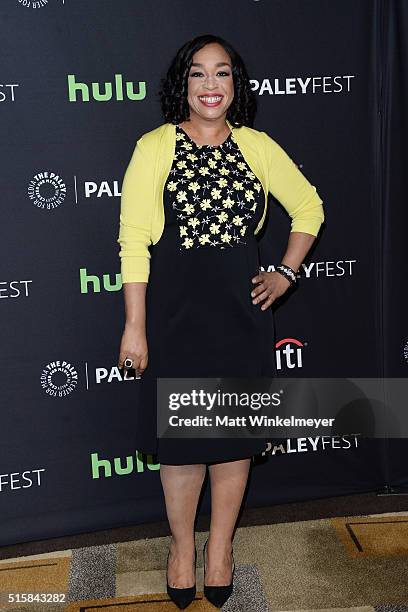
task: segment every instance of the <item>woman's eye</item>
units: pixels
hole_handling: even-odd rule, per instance
[[[195,72],[190,73],[190,77],[202,77],[204,73],[200,72],[197,71]],[[217,74],[217,76],[229,76],[230,74],[229,72],[223,71],[219,71]]]

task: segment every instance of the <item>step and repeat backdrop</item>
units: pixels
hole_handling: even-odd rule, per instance
[[[116,368],[124,320],[118,237],[121,181],[138,137],[163,123],[158,100],[159,83],[177,49],[187,40],[204,33],[215,33],[230,41],[245,59],[259,106],[255,128],[268,132],[288,153],[323,197],[326,219],[319,236],[301,268],[298,288],[274,307],[277,343],[272,347],[280,376],[319,377],[407,377],[408,369],[407,291],[405,281],[405,235],[408,227],[407,188],[408,6],[403,0],[284,0],[180,0],[147,2],[130,0],[2,0],[0,8],[1,238],[0,308],[1,346],[0,545],[164,519],[165,510],[156,458],[142,455],[134,444],[137,381]],[[408,446],[405,439],[371,439],[359,431],[329,436],[270,440],[267,452],[254,461],[245,503],[251,506],[394,488],[400,492],[408,487]],[[280,203],[271,197],[266,228],[259,243],[265,271],[281,262],[291,223]],[[199,512],[209,512],[208,486]]]

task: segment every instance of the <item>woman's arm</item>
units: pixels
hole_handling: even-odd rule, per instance
[[[145,325],[146,319],[145,298],[147,283],[143,282],[130,282],[123,285],[126,321],[120,347],[118,367],[122,369],[124,360],[128,357],[133,360],[133,368],[142,373],[146,369],[148,361],[148,350],[146,338],[146,329]]]
[[[150,254],[152,213],[154,196],[153,185],[154,178],[153,173],[154,166],[151,157],[148,153],[142,137],[137,142],[123,180],[121,198],[119,235],[117,241],[120,245],[121,272],[126,321],[119,352],[118,366],[122,369],[124,360],[128,357],[133,360],[133,368],[141,373],[146,369],[148,360],[148,351],[145,326],[146,314],[145,298],[150,269]]]
[[[126,325],[139,329],[145,329],[145,299],[147,283],[143,282],[131,282],[123,284],[123,290],[125,307]]]
[[[268,190],[282,205],[291,218],[291,232],[302,232],[310,234],[316,237],[325,218],[322,200],[317,192],[316,187],[308,180],[285,150],[274,140],[265,133],[263,133],[266,140],[266,156],[268,172]]]
[[[263,133],[266,144],[266,155],[268,166],[268,190],[280,202],[291,217],[291,230],[289,236],[287,249],[280,263],[287,265],[297,272],[315,240],[325,217],[321,199],[317,192],[316,187],[309,182],[283,148],[265,133]],[[290,285],[289,281],[278,272],[263,272],[253,277],[252,282],[258,286],[252,290],[251,294],[254,304],[264,301],[261,307],[262,311],[270,306],[276,298],[281,296],[287,290]]]
[[[294,231],[296,232],[290,232],[287,249],[281,261],[281,263],[290,267],[296,272],[298,271],[305,258],[316,238],[315,236],[307,233]]]
[[[150,254],[149,247],[152,242],[151,231],[154,202],[154,164],[142,137],[137,142],[123,179],[121,196],[119,232],[117,241],[120,245],[119,255],[121,259],[121,274],[123,283],[148,282],[150,267]]]

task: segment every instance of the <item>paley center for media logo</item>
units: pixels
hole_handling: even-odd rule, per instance
[[[408,363],[408,341],[407,341],[403,349],[403,353],[404,357]]]
[[[16,0],[20,5],[26,8],[37,9],[45,7],[43,6],[48,6],[50,2],[50,0]],[[63,5],[65,4],[65,0],[59,0],[59,4]],[[54,0],[54,5],[55,3],[58,0]]]
[[[41,374],[41,385],[47,395],[55,397],[64,397],[74,391],[78,383],[78,373],[74,366],[65,360],[55,360],[46,365]]]
[[[67,188],[65,180],[57,173],[49,170],[44,170],[35,174],[29,182],[27,190],[28,195],[33,204],[41,209],[49,210],[54,209],[64,202],[67,194]],[[77,204],[82,194],[85,199],[96,198],[117,198],[121,196],[120,186],[118,180],[109,181],[103,180],[99,182],[83,180],[82,191],[76,174],[74,175],[72,188],[75,202]]]
[[[39,208],[48,210],[55,209],[63,203],[66,197],[67,191],[66,185],[62,178],[56,173],[52,171],[43,171],[37,173],[30,181],[28,187],[28,196],[34,205]]]
[[[49,362],[43,369],[40,376],[40,382],[43,389],[46,394],[52,397],[61,398],[70,394],[78,388],[80,384],[88,391],[101,385],[131,381],[136,381],[140,379],[140,375],[132,374],[132,371],[125,369],[122,371],[115,365],[107,367],[102,366],[94,367],[85,362],[83,366],[83,373],[80,377],[80,369],[69,361],[61,359]]]
[[[35,9],[42,8],[47,5],[48,5],[49,1],[50,0],[17,0],[20,5],[24,7],[29,8]],[[62,0],[62,4],[64,4],[64,0]]]
[[[17,0],[18,3],[26,8],[30,8],[32,9],[39,8],[43,8],[44,6],[48,6],[50,0]],[[61,4],[65,4],[65,0],[59,0],[60,5]]]

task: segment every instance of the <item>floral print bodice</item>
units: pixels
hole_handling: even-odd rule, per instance
[[[176,125],[176,148],[172,166],[165,187],[165,196],[176,216],[179,232],[179,250],[185,250],[205,247],[223,249],[245,244],[249,226],[254,219],[257,206],[263,199],[262,185],[248,166],[231,132],[225,141],[219,145],[197,145],[181,127]]]

